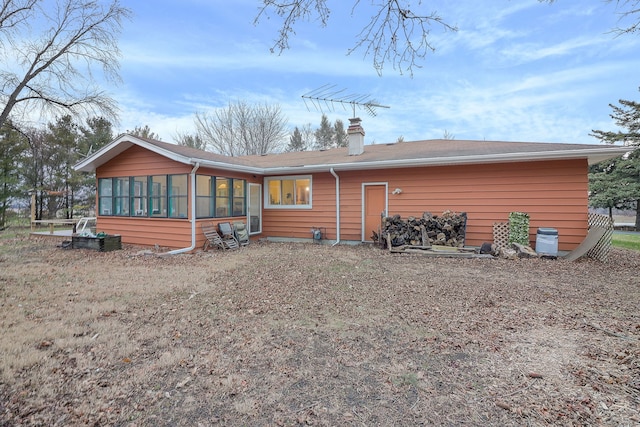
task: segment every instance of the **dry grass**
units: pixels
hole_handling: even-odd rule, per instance
[[[109,253],[57,249],[52,241],[18,237],[0,239],[0,413],[0,425],[265,425],[550,425],[632,425],[640,422],[640,284],[637,276],[640,254],[616,249],[609,263],[536,260],[435,259],[412,255],[393,255],[373,247],[336,247],[296,244],[255,244],[235,252],[210,252],[164,258],[140,255],[137,247]]]

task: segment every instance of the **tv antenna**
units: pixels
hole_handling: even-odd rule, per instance
[[[370,116],[375,117],[377,108],[390,108],[390,106],[381,105],[376,101],[372,99],[368,95],[348,94],[345,89],[337,89],[335,85],[326,84],[301,96],[302,97],[308,110],[309,108],[308,102],[317,110],[324,113],[324,109],[331,111],[335,111],[335,107],[338,103],[346,110],[349,105],[353,112],[353,117],[356,117],[356,108],[364,109]]]

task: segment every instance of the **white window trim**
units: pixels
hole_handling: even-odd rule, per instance
[[[313,194],[313,180],[312,175],[288,175],[286,176],[272,176],[264,178],[264,197],[263,201],[264,205],[264,209],[275,209],[298,210],[302,209],[307,210],[312,209]],[[269,192],[269,182],[275,180],[297,180],[300,179],[309,179],[309,203],[305,205],[273,205],[270,203]]]

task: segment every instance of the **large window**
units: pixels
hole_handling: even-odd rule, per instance
[[[296,209],[303,208],[311,208],[311,192],[311,176],[295,176],[291,177],[271,177],[265,179],[265,183],[268,190],[265,196],[265,208],[292,208]]]
[[[231,190],[230,186],[231,184],[231,179],[223,178],[216,178],[215,183],[215,217],[225,217],[230,216],[230,212]]]
[[[99,215],[112,215],[113,211],[113,180],[110,178],[106,179],[99,179],[98,184],[98,205],[99,203],[98,209]]]
[[[128,216],[130,211],[130,203],[129,185],[130,181],[129,178],[115,178],[113,181],[113,206],[114,208],[113,215],[122,216]]]
[[[148,195],[147,191],[148,177],[144,176],[144,177],[132,177],[133,187],[133,192],[131,202],[132,200],[132,206],[131,210],[133,216],[147,216],[148,212]]]
[[[196,210],[198,218],[219,217],[246,216],[246,181],[241,179],[234,179],[222,177],[215,177],[200,175],[196,175]]]
[[[186,218],[188,214],[188,190],[187,175],[171,175],[169,178],[169,185],[170,191],[168,197],[170,217],[175,218]]]
[[[238,216],[245,215],[246,211],[245,190],[245,181],[238,179],[233,179],[233,189],[232,198],[233,202],[232,207],[233,207],[232,216]]]
[[[99,178],[98,183],[98,210],[100,216],[125,216],[167,218],[187,218],[189,209],[189,175],[185,174],[177,175],[164,175],[106,178]],[[205,218],[246,216],[247,212],[246,201],[246,181],[241,179],[196,175],[196,218]]]
[[[161,175],[159,176],[154,176],[150,177],[150,199],[151,217],[167,217],[167,175]]]
[[[196,217],[201,218],[214,217],[214,206],[213,187],[214,177],[202,175],[196,175]]]

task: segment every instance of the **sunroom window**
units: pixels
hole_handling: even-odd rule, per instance
[[[167,175],[159,175],[157,176],[152,176],[151,179],[150,195],[151,215],[153,217],[167,217]]]
[[[178,175],[166,175],[102,178],[98,178],[98,211],[100,216],[127,216],[161,218],[187,218],[189,214],[189,175],[185,174]],[[196,175],[196,218],[209,218],[239,216],[245,216],[247,211],[246,198],[246,180],[240,179],[200,175]]]
[[[113,215],[124,216],[129,216],[130,202],[129,186],[130,182],[128,177],[124,178],[114,178],[113,183],[113,204],[114,208]]]
[[[147,216],[148,209],[147,196],[147,189],[148,179],[145,175],[141,177],[132,177],[133,184],[132,191],[133,189],[132,200],[132,216]]]
[[[168,197],[170,217],[175,218],[186,218],[188,213],[188,182],[187,175],[171,175],[169,178],[169,184],[170,192]]]
[[[215,214],[216,217],[225,217],[230,216],[231,188],[231,179],[217,177],[216,179],[215,188],[216,193],[215,204],[216,211]]]
[[[233,210],[232,212],[233,216],[241,216],[246,214],[245,201],[245,181],[240,179],[233,179]]]
[[[214,217],[214,199],[212,190],[213,186],[214,177],[203,175],[196,175],[196,217],[201,218]]]
[[[300,209],[307,209],[312,207],[312,183],[311,176],[293,176],[291,177],[271,177],[265,179],[265,185],[269,191],[265,195],[265,208],[271,208]]]
[[[98,180],[98,191],[99,207],[98,209],[99,215],[112,215],[113,209],[113,182],[112,178],[103,178]]]

